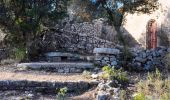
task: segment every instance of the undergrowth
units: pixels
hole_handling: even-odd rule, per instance
[[[166,79],[164,79],[162,78],[162,74],[160,73],[158,69],[157,68],[156,72],[148,73],[147,78],[146,80],[142,80],[136,85],[137,91],[134,95],[134,100],[170,100],[170,81]]]
[[[11,55],[11,59],[12,58],[16,60],[19,61],[23,60],[26,56],[26,49],[22,47],[18,47],[20,48],[16,48],[12,49]]]
[[[113,67],[105,66],[101,69],[104,71],[104,72],[102,76],[103,79],[116,80],[120,82],[128,82],[128,80],[127,73],[121,69],[115,69],[113,65]]]
[[[57,97],[56,99],[59,100],[66,100],[66,94],[68,90],[68,88],[66,87],[62,88],[60,88],[58,92]]]

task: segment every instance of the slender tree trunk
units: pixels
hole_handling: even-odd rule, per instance
[[[117,36],[120,43],[125,46],[126,45],[125,41],[123,37],[123,34],[120,29],[122,24],[123,19],[123,15],[125,14],[120,14],[119,12],[115,13],[114,13],[108,9],[107,11],[109,15],[109,20],[110,18],[111,23],[114,27],[117,33]]]

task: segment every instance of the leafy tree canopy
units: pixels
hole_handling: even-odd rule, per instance
[[[91,17],[92,19],[95,18],[91,16],[96,16],[100,17],[98,13],[97,13],[99,10],[102,15],[103,16],[107,16],[110,20],[112,25],[117,26],[121,26],[122,22],[123,22],[123,18],[126,12],[127,13],[145,13],[149,14],[158,9],[159,5],[158,0],[70,0],[76,2],[77,8],[81,9],[76,12],[78,15],[79,16],[83,18],[86,16],[87,17],[90,19]],[[95,15],[94,13],[95,11]]]
[[[43,26],[50,23],[48,22],[51,20],[56,21],[66,16],[67,8],[67,4],[68,0],[0,0],[0,6],[1,10],[0,15],[0,23],[1,25],[5,25],[8,29],[10,31],[7,37],[10,42],[15,44],[22,43],[23,45],[27,45],[24,43],[30,39],[31,39],[35,38],[38,34],[39,33],[43,30]]]

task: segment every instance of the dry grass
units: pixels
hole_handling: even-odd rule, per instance
[[[145,98],[144,100],[146,99],[147,100],[170,100],[170,80],[166,79],[162,79],[162,75],[161,74],[158,70],[154,73],[149,73],[147,77],[147,80],[142,80],[136,85],[136,89],[137,93],[135,93],[135,98],[138,98],[134,100],[143,100],[143,99],[140,98]]]

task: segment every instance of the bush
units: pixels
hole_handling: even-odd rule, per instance
[[[127,73],[122,70],[123,69],[118,69],[118,70],[114,68],[114,65],[113,67],[105,66],[101,69],[104,71],[104,72],[102,76],[102,78],[112,80],[118,80],[120,82],[128,82]]]
[[[57,96],[57,100],[65,100],[67,91],[68,91],[67,87],[63,87],[65,88],[61,88],[58,93]]]
[[[13,58],[19,61],[23,60],[26,56],[26,49],[21,47],[17,48],[14,48],[12,52],[12,58]]]
[[[158,69],[157,69],[155,73],[148,73],[147,79],[142,81],[142,80],[136,85],[137,91],[138,92],[134,94],[138,94],[134,96],[134,98],[135,100],[142,100],[144,99],[135,99],[135,98],[138,98],[142,96],[143,97],[147,98],[146,100],[150,99],[149,100],[155,99],[158,100],[170,100],[170,81],[166,79],[164,79],[162,78],[162,74],[160,73]],[[140,94],[143,93],[142,95]]]
[[[142,93],[138,93],[134,95],[134,100],[145,100],[145,95]]]

